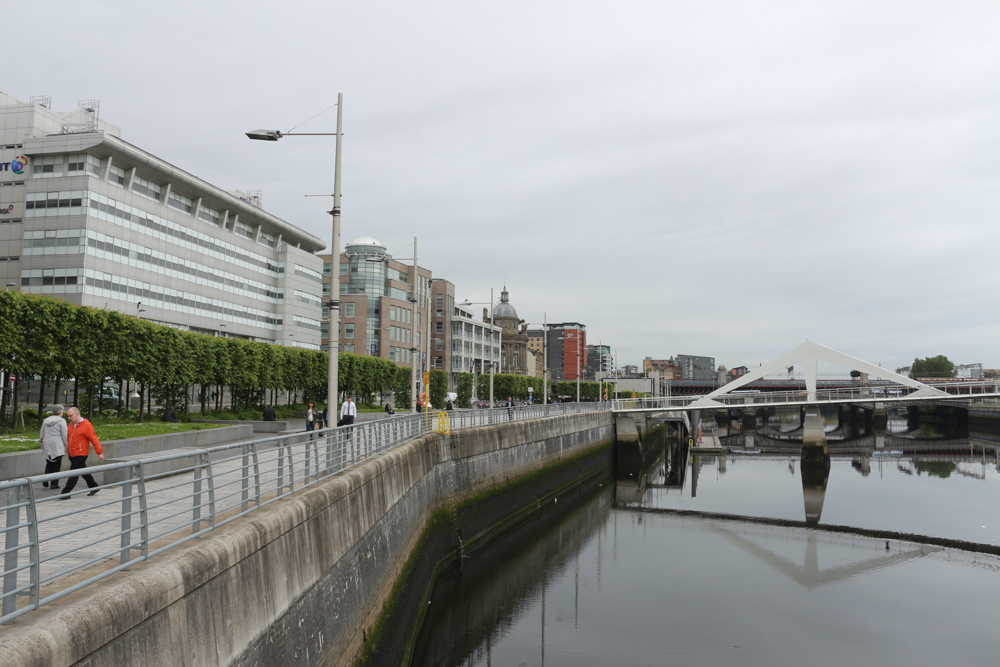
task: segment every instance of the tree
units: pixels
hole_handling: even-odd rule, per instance
[[[458,376],[456,391],[457,395],[457,405],[461,408],[471,408],[471,401],[474,379],[472,373],[460,373]]]
[[[444,407],[446,399],[447,387],[448,383],[447,374],[444,370],[436,369],[430,371],[430,401],[432,405],[440,409]]]
[[[916,358],[911,366],[910,377],[915,378],[923,377],[927,378],[954,377],[954,365],[945,355],[939,355],[934,357],[930,357],[922,359]]]

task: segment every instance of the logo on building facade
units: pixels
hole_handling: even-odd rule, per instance
[[[11,212],[12,212],[14,208],[14,207],[13,203],[6,208],[0,208],[0,215],[6,215]]]
[[[28,164],[28,160],[26,156],[21,155],[15,157],[11,162],[10,166],[12,171],[17,174],[22,174],[25,170]]]

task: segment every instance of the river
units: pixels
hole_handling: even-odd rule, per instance
[[[436,586],[412,664],[423,665],[925,665],[939,664],[996,665],[1000,659],[1000,557],[960,548],[829,530],[838,526],[913,534],[990,545],[1000,543],[1000,475],[995,442],[934,432],[937,441],[916,454],[901,448],[854,454],[832,447],[829,474],[821,486],[803,479],[797,455],[754,450],[717,457],[693,457],[681,446],[672,447],[637,480],[619,472],[618,484],[583,489],[484,552],[468,559]],[[907,428],[904,420],[890,420],[890,430]]]

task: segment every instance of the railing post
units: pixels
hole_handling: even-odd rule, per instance
[[[32,608],[37,608],[40,597],[40,550],[35,500],[32,485],[28,483],[25,487],[27,497],[26,514],[28,529],[30,568],[30,604]]]
[[[137,463],[135,467],[138,474],[136,481],[140,508],[140,526],[141,556],[144,561],[148,557],[149,547],[149,540],[148,501],[145,486],[145,478],[144,469],[141,463]]]
[[[279,442],[277,446],[278,452],[277,484],[276,491],[278,496],[281,496],[284,485],[284,463],[285,453],[284,446],[288,440],[288,436],[286,436],[283,442]]]
[[[250,470],[249,472],[250,462],[249,449],[250,445],[247,443],[242,444],[242,454],[241,463],[242,467],[241,484],[241,512],[247,512],[249,505],[249,482]]]
[[[124,565],[130,560],[131,530],[131,513],[132,501],[131,503],[134,465],[127,468],[128,478],[123,481],[122,486],[122,502],[121,511],[120,564]]]
[[[214,529],[216,525],[216,514],[214,478],[210,455],[205,451],[201,456],[207,471],[207,477],[209,501],[209,524],[211,529]]]
[[[201,464],[202,454],[198,452],[195,456],[195,463],[193,473],[193,498],[192,533],[196,533],[200,530],[201,518],[201,499],[202,475]]]
[[[18,547],[20,529],[16,527],[20,522],[20,499],[22,487],[16,486],[8,489],[7,495],[6,526],[4,544],[5,553],[4,562],[3,594],[8,596],[3,598],[2,609],[2,615],[6,615],[16,610],[16,595],[10,593],[16,589],[18,575],[16,571],[19,553]]]
[[[256,444],[256,442],[251,442],[250,447],[253,462],[255,483],[255,505],[258,509],[261,505],[261,481],[258,454]]]

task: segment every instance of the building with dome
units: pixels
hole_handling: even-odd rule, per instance
[[[524,320],[520,319],[515,308],[509,301],[509,293],[504,285],[499,303],[494,306],[493,313],[493,322],[502,329],[500,349],[500,373],[507,373],[525,375],[534,375],[535,370],[534,356],[532,355],[529,368],[528,340],[527,327]],[[484,308],[484,322],[490,322],[489,313]]]

